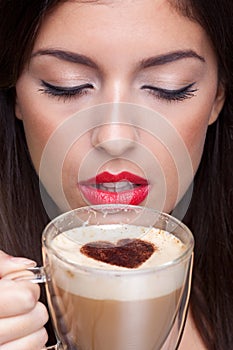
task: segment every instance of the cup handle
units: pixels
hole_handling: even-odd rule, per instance
[[[29,271],[33,273],[33,275],[28,275],[28,280],[29,280],[33,283],[38,283],[36,284],[45,283],[47,279],[46,276],[45,271],[43,266],[40,267],[36,266],[37,267],[29,268],[26,270]]]
[[[57,345],[46,347],[45,347],[41,350],[63,350],[63,348],[61,344],[59,342]]]

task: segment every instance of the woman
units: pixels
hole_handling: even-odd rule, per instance
[[[180,349],[206,349],[229,350],[233,341],[231,322],[233,318],[233,281],[229,273],[232,263],[233,228],[231,216],[233,180],[232,172],[233,104],[233,38],[233,4],[229,0],[193,1],[140,0],[135,2],[127,1],[33,1],[21,0],[15,6],[14,1],[0,0],[0,59],[1,175],[0,195],[1,249],[11,255],[28,257],[40,263],[40,234],[49,219],[41,198],[38,174],[43,175],[40,166],[46,147],[54,132],[76,112],[90,109],[103,104],[123,105],[123,109],[135,104],[157,112],[184,142],[195,175],[192,198],[184,221],[193,231],[195,238],[195,258],[190,309]],[[156,207],[156,186],[153,170],[146,161],[142,164],[137,156],[140,149],[146,149],[156,164],[161,166],[168,189],[162,209],[170,213],[192,181],[190,173],[180,194],[178,180],[174,182],[175,166],[162,145],[150,134],[139,125],[126,124],[118,125],[110,122],[106,124],[95,124],[87,133],[84,126],[79,140],[65,158],[62,185],[70,207],[82,206],[94,201],[97,191],[82,168],[86,155],[91,155],[87,162],[106,154],[92,171],[102,195],[101,202],[124,201],[119,186],[124,185],[131,203]],[[38,288],[30,283],[9,281],[12,272],[33,265],[33,261],[11,257],[2,252],[0,273],[2,277],[0,284],[2,304],[0,308],[0,349],[41,349],[46,341],[46,334],[43,327],[47,320],[46,309],[38,302],[39,294]],[[64,206],[42,176],[42,181],[49,195],[61,210]],[[141,198],[136,192],[135,187],[146,190]],[[76,171],[80,176],[77,186]]]

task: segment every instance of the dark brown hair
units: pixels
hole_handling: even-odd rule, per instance
[[[228,350],[232,347],[233,341],[232,323],[233,317],[233,279],[231,275],[231,269],[233,265],[233,221],[232,217],[233,199],[233,19],[233,2],[229,0],[171,0],[172,5],[185,16],[200,23],[210,37],[218,59],[220,81],[224,83],[226,90],[226,102],[216,122],[208,128],[204,151],[201,163],[194,180],[194,187],[191,203],[184,221],[193,231],[195,238],[195,258],[191,299],[191,309],[198,330],[207,348],[211,350]],[[25,64],[29,58],[36,36],[45,15],[63,1],[60,0],[18,0],[16,5],[15,0],[0,0],[0,145],[1,153],[0,164],[1,168],[0,179],[0,248],[14,255],[22,255],[36,260],[41,264],[40,249],[40,238],[43,227],[49,221],[41,202],[39,190],[39,179],[32,166],[26,143],[22,124],[15,116],[14,110],[15,98],[15,84]]]

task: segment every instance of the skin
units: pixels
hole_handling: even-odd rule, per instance
[[[182,178],[183,166],[177,175],[176,162],[163,145],[157,139],[160,132],[159,127],[150,134],[144,129],[134,124],[124,125],[109,124],[96,127],[89,126],[90,131],[83,134],[75,143],[67,154],[63,165],[62,186],[66,197],[71,207],[79,207],[87,204],[79,190],[77,179],[84,182],[102,171],[117,173],[126,170],[142,177],[146,177],[150,185],[150,196],[141,204],[159,208],[158,204],[164,200],[164,205],[158,209],[169,212],[174,208],[176,201],[180,199],[179,184],[183,195],[186,190],[199,164],[208,125],[214,122],[223,104],[224,96],[222,89],[218,87],[216,59],[207,36],[201,27],[176,13],[166,1],[148,1],[137,1],[133,6],[131,1],[99,4],[80,4],[76,2],[68,2],[56,10],[44,23],[34,46],[32,58],[17,83],[17,97],[16,114],[23,122],[29,149],[35,168],[39,174],[41,157],[45,147],[53,132],[67,121],[69,117],[78,111],[105,103],[122,103],[126,102],[147,107],[162,115],[164,121],[172,127],[175,134],[182,139],[190,157],[192,170],[187,179]],[[189,98],[179,101],[167,101],[152,94],[149,86],[172,90],[180,89],[191,84],[194,91]],[[140,63],[152,57],[181,51],[194,51],[201,59],[194,57],[179,59],[169,63],[143,68]],[[51,85],[68,88],[90,83],[91,88],[87,88],[82,95],[67,98],[54,96],[42,85],[42,80]],[[68,62],[44,51],[59,50],[84,55],[93,62],[91,67],[87,65]],[[43,179],[45,186],[58,205],[63,208],[53,186],[55,173],[47,182]],[[153,155],[142,163],[139,154],[141,146]],[[81,165],[89,151],[88,167],[82,171]],[[162,179],[166,184],[166,192],[160,193]],[[163,175],[159,177],[159,171],[154,171],[158,163]],[[168,149],[178,148],[175,141]],[[92,164],[99,158],[98,164],[94,168]],[[62,148],[60,139],[56,147]],[[81,119],[81,127],[78,123],[74,128],[83,127]],[[105,162],[106,154],[110,159]]]
[[[41,350],[43,346],[46,342],[48,337],[44,325],[48,319],[48,313],[44,305],[38,301],[40,294],[39,286],[28,281],[16,280],[16,275],[18,280],[25,269],[36,265],[33,261],[23,258],[19,258],[11,257],[0,250],[0,288],[1,292],[0,315],[0,346],[2,350],[11,350],[15,349],[20,350]]]
[[[157,140],[157,135],[138,125],[122,125],[111,123],[92,128],[81,136],[69,150],[63,163],[62,182],[65,195],[71,207],[79,207],[87,204],[77,185],[77,173],[82,181],[90,177],[86,170],[81,171],[83,161],[87,153],[91,153],[88,172],[93,176],[102,170],[117,173],[125,170],[147,178],[150,184],[150,196],[141,204],[158,207],[159,197],[165,195],[158,192],[160,185],[155,179],[157,174],[153,172],[150,159],[141,164],[140,157],[135,156],[143,146],[161,168],[166,182],[166,193],[162,209],[169,213],[190,184],[200,162],[207,128],[216,120],[224,102],[224,89],[218,82],[216,58],[208,38],[202,28],[197,24],[181,16],[165,0],[139,0],[134,2],[127,0],[123,1],[82,4],[73,1],[63,4],[45,19],[34,47],[32,57],[19,79],[16,86],[17,98],[15,110],[17,116],[23,123],[30,153],[36,171],[40,173],[40,162],[45,147],[55,130],[65,122],[76,112],[104,103],[119,103],[126,102],[143,106],[158,112],[182,140],[190,157],[193,172],[185,181],[179,194],[179,181],[174,160],[163,144]],[[90,85],[82,95],[66,99],[47,94],[41,80],[60,87],[71,87],[89,83]],[[180,101],[167,101],[151,94],[151,86],[162,89],[177,90],[193,83],[194,92],[187,98]],[[141,62],[156,56],[166,55],[176,51],[194,52],[196,57],[180,58],[171,62],[145,68],[141,66]],[[57,50],[57,49],[87,56],[95,63],[92,67],[82,64],[72,63],[50,54],[41,54],[41,50]],[[189,316],[183,340],[180,349],[204,349]],[[6,339],[0,343],[9,342],[0,349],[6,350],[19,349],[23,336],[18,333],[20,338],[17,343],[13,339]],[[21,308],[22,322],[29,318],[36,318],[30,312]],[[56,193],[45,180],[46,188],[56,201]],[[29,334],[42,342],[43,337],[36,337],[36,329],[30,329]],[[24,282],[23,289],[27,291],[37,287]],[[38,297],[37,293],[30,309],[36,309]],[[91,168],[92,160],[101,157],[96,167]],[[8,334],[7,327],[2,326],[1,334]],[[14,308],[12,303],[12,313],[10,317],[14,318]],[[12,268],[10,264],[7,273],[11,272]],[[6,317],[3,309],[0,316]],[[57,203],[62,208],[64,203]],[[129,156],[136,160],[131,162]],[[25,346],[24,350],[32,349]],[[107,159],[101,155],[107,155]]]

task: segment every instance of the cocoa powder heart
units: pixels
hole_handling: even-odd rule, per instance
[[[151,243],[138,239],[120,239],[116,244],[106,241],[97,241],[88,243],[81,247],[80,251],[87,256],[96,260],[104,262],[113,265],[129,268],[135,268],[139,266],[147,260],[153,253],[156,249],[155,245]]]

